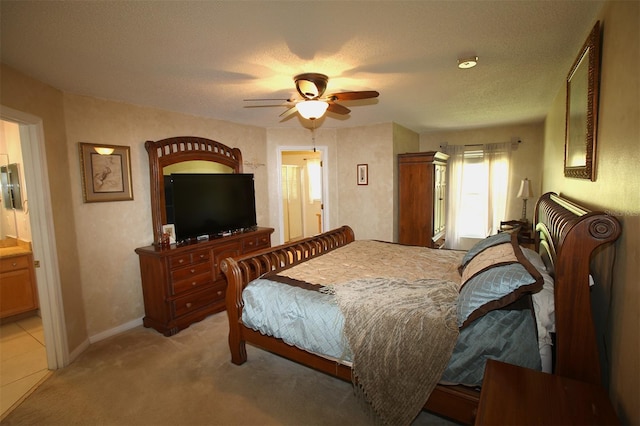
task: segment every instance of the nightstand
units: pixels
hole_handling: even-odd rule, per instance
[[[600,386],[492,360],[487,360],[475,425],[619,425],[619,421],[604,388]]]
[[[517,233],[518,239],[519,244],[530,249],[534,249],[535,244],[535,240],[533,236],[531,224],[527,221],[517,220],[511,220],[509,221],[504,221],[500,222],[500,227],[499,232],[504,232]]]

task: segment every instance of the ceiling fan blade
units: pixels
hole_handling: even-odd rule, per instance
[[[330,98],[334,100],[355,100],[375,98],[379,96],[379,92],[375,91],[353,91],[349,92],[340,92],[329,95]]]
[[[285,118],[292,114],[296,112],[297,110],[296,106],[294,105],[279,115],[279,117]]]
[[[332,112],[338,114],[345,115],[351,113],[350,109],[342,105],[333,102],[329,102],[328,106],[327,111]]]
[[[254,99],[245,99],[242,101],[280,101],[293,102],[293,100],[289,98],[290,99],[280,98],[256,98]]]

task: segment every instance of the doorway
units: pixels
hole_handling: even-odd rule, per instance
[[[69,355],[61,301],[62,300],[60,279],[53,222],[51,215],[52,207],[44,145],[44,134],[41,118],[0,105],[0,120],[17,124],[19,129],[19,142],[22,154],[23,181],[28,198],[25,202],[28,207],[28,220],[31,231],[31,240],[33,255],[36,265],[35,271],[43,336],[46,352],[46,362],[48,370],[55,370],[68,364]]]
[[[285,243],[313,236],[323,232],[326,228],[326,219],[327,215],[325,199],[326,179],[325,167],[326,149],[313,149],[309,146],[299,148],[282,148],[279,156],[280,168],[279,200],[281,200],[280,226],[281,232],[281,241]]]

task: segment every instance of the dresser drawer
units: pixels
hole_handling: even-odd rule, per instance
[[[29,267],[29,260],[27,255],[23,255],[21,256],[9,257],[0,259],[0,272],[7,272],[16,270],[21,269],[25,269]]]
[[[242,246],[243,253],[246,253],[260,249],[270,247],[270,235],[262,235],[260,236],[251,238],[247,238],[243,240],[243,248]]]
[[[171,271],[171,278],[172,282],[175,282],[187,279],[187,280],[191,277],[202,274],[210,273],[211,269],[211,263],[201,263],[188,266],[184,268],[176,269]]]
[[[177,299],[171,302],[173,311],[177,317],[187,314],[214,303],[218,301],[224,300],[225,294],[225,285],[217,285],[206,290],[187,296]]]
[[[188,278],[177,281],[172,281],[172,293],[175,295],[201,287],[211,283],[212,281],[210,272],[205,274],[202,274],[188,277]]]
[[[209,261],[210,257],[210,253],[209,250],[200,250],[192,253],[188,253],[180,255],[176,255],[169,257],[169,268],[173,269],[181,267],[188,265]]]

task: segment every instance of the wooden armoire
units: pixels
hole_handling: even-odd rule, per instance
[[[446,217],[446,171],[448,155],[440,152],[432,151],[428,152],[398,154],[399,213],[398,225],[399,229],[399,243],[403,244],[439,248],[444,244]]]

